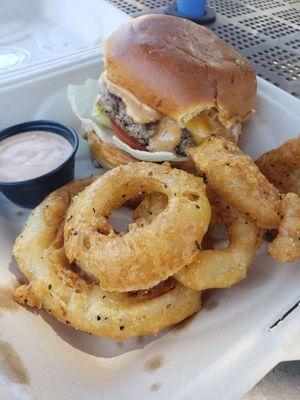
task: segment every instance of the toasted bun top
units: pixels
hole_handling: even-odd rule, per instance
[[[104,57],[107,76],[110,80],[132,92],[139,100],[162,113],[171,117],[176,120],[188,120],[201,111],[215,106],[219,113],[219,118],[224,125],[230,126],[245,119],[251,113],[256,93],[256,79],[255,74],[246,59],[207,28],[181,18],[163,15],[148,15],[134,19],[118,28],[108,39],[104,48]]]

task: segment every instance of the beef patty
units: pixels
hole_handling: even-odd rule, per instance
[[[126,110],[126,106],[122,99],[114,94],[109,92],[105,83],[103,82],[100,88],[98,102],[100,106],[103,110],[106,116],[110,119],[130,136],[143,146],[148,146],[150,138],[153,136],[160,121],[151,122],[146,124],[139,124],[134,122],[132,118],[127,115]],[[174,149],[177,154],[183,156],[187,155],[183,152],[186,147],[191,147],[195,145],[194,139],[191,134],[187,129],[183,129],[181,135],[181,141]]]

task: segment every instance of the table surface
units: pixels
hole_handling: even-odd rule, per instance
[[[226,41],[248,58],[258,75],[300,99],[300,0],[208,0],[208,4],[217,14],[216,21],[208,26]],[[243,400],[300,400],[300,361],[281,363],[268,374],[245,396]],[[107,0],[123,11],[133,16],[159,8],[163,8],[173,4],[174,0]]]
[[[242,400],[299,400],[300,396],[300,361],[293,361],[291,362],[285,362],[281,363],[262,379]]]

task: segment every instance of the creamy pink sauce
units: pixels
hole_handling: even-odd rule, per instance
[[[54,169],[63,163],[70,155],[72,151],[72,147],[68,140],[57,134],[51,132],[41,131],[30,131],[14,135],[6,139],[0,141],[0,181],[7,182],[16,182],[38,177]]]
[[[150,151],[166,151],[173,152],[176,145],[178,145],[180,141],[181,133],[181,129],[179,124],[174,120],[165,116],[161,118],[161,119],[156,133],[150,139],[148,147]]]

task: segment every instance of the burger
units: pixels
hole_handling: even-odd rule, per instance
[[[245,58],[210,30],[185,19],[163,15],[148,15],[134,19],[118,28],[108,39],[104,46],[104,69],[94,90],[90,117],[81,117],[75,99],[76,91],[71,87],[71,96],[74,110],[84,123],[83,132],[88,141],[93,158],[106,167],[113,167],[120,164],[140,160],[158,162],[169,161],[181,163],[186,161],[186,148],[197,145],[206,137],[212,134],[225,136],[236,142],[241,132],[241,124],[252,114],[257,88],[255,73]]]

